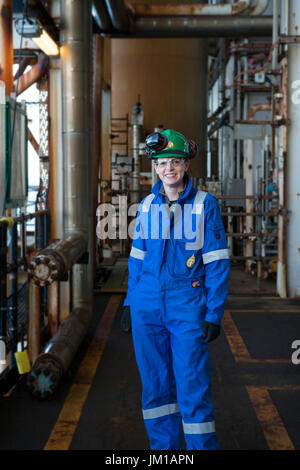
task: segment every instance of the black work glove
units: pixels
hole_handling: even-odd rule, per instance
[[[220,332],[220,326],[211,322],[204,321],[203,325],[204,343],[208,343],[214,340],[219,336]]]
[[[123,306],[123,310],[120,322],[120,328],[125,332],[130,332],[131,328],[131,323],[130,308],[129,306],[125,306],[124,308]]]

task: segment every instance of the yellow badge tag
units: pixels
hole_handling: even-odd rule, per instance
[[[169,148],[173,148],[174,147],[174,143],[171,141],[169,141],[167,147]]]
[[[195,263],[195,258],[194,254],[187,260],[186,264],[188,268],[192,268]]]

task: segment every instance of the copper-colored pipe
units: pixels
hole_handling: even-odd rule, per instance
[[[26,90],[33,84],[43,77],[44,74],[48,71],[49,65],[49,61],[48,57],[45,56],[40,60],[26,73],[19,77],[18,89],[16,90],[18,96]]]
[[[8,97],[13,90],[13,47],[12,24],[12,0],[0,0],[0,80],[4,81],[6,88],[6,94]]]
[[[247,120],[252,120],[255,114],[260,111],[270,111],[272,110],[272,106],[271,104],[263,103],[259,103],[254,105],[248,110],[247,116]]]
[[[32,60],[32,58],[30,57],[24,57],[21,61],[17,72],[16,73],[13,78],[15,80],[23,74],[27,66],[31,64]]]
[[[40,352],[40,306],[39,287],[35,285],[33,281],[29,281],[28,284],[28,350],[30,361],[33,363],[38,356]],[[29,261],[33,256],[39,252],[35,251],[29,255]]]
[[[60,288],[59,282],[55,282],[49,286],[48,289],[49,296],[48,297],[48,318],[49,332],[51,337],[56,333],[57,333],[59,325],[59,290],[60,292],[59,286]]]
[[[38,156],[39,154],[39,145],[29,128],[28,129],[28,138],[35,151],[37,154]]]

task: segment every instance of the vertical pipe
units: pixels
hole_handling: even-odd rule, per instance
[[[253,196],[254,192],[253,190],[254,186],[253,181],[253,153],[254,141],[248,138],[246,141],[246,196]],[[254,220],[253,216],[246,216],[246,232],[249,233],[254,232],[253,224]],[[246,256],[253,256],[253,241],[250,239],[246,239]],[[247,213],[253,212],[254,203],[252,199],[246,199],[245,205]],[[246,271],[249,271],[251,263],[251,260],[246,260]]]
[[[17,349],[17,337],[18,315],[18,303],[17,294],[18,286],[17,269],[18,247],[17,245],[18,241],[18,237],[17,226],[15,223],[11,228],[11,239],[9,253],[9,262],[13,267],[12,271],[9,274],[10,294],[9,317],[9,338],[13,343],[13,351],[10,352],[10,367],[14,367],[13,366],[15,362],[14,353]]]
[[[273,45],[275,44],[278,39],[278,35],[279,19],[278,15],[279,13],[279,0],[273,0],[273,26],[272,39]],[[278,57],[278,46],[276,45],[273,51],[272,60],[272,68],[274,71],[277,67]]]
[[[140,186],[139,180],[140,168],[139,143],[141,142],[141,136],[142,126],[138,124],[133,124],[132,128],[133,136],[133,188],[133,192],[131,201],[136,202],[140,201],[140,196],[139,194]]]
[[[62,10],[61,49],[62,83],[63,139],[64,183],[64,236],[78,232],[88,239],[89,245],[89,265],[78,264],[73,267],[73,307],[86,307],[87,311],[91,312],[92,301],[93,271],[93,194],[91,134],[91,122],[92,108],[91,97],[92,59],[91,55],[92,39],[92,28],[91,1],[72,0],[62,0]]]
[[[9,96],[12,91],[13,93],[13,46],[12,23],[12,4],[13,4],[12,0],[0,0],[0,80],[5,81],[6,91],[6,95]]]
[[[288,188],[286,196],[286,206],[289,212],[286,236],[287,236],[286,243],[288,296],[293,297],[300,295],[300,241],[299,237],[300,229],[300,192],[299,185],[300,163],[299,158],[300,136],[300,115],[299,90],[300,50],[300,43],[288,44],[288,82],[287,91],[288,95],[287,126],[287,148],[286,171],[286,188]],[[290,36],[299,36],[300,28],[300,4],[299,0],[289,0],[289,23],[288,28]]]
[[[6,260],[7,252],[7,223],[0,223],[0,340],[4,340],[6,336],[6,331],[7,309],[7,297],[6,293],[7,287],[7,258]]]
[[[102,82],[103,60],[104,39],[98,34],[94,36],[94,56],[93,67],[94,71],[93,88],[93,201],[94,207],[93,211],[94,217],[93,221],[94,225],[93,231],[96,233],[96,209],[100,200],[98,200],[99,173],[101,153],[101,124],[102,96]],[[97,256],[96,243],[94,246],[94,265],[93,270],[95,279],[96,271],[96,266]]]
[[[257,287],[259,291],[261,289],[262,269],[262,239],[260,235],[261,235],[262,231],[262,217],[258,215],[257,222],[257,232],[259,235],[257,242],[257,254],[258,258],[257,265]],[[260,213],[262,212],[262,178],[259,177],[259,169],[260,167],[258,165],[257,170],[258,194],[258,206],[257,208]]]
[[[33,363],[37,358],[40,352],[40,288],[31,281],[28,284],[28,309],[29,313],[28,318],[28,352],[31,363]]]

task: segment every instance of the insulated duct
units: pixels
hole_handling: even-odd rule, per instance
[[[60,327],[56,336],[50,342],[43,354],[37,358],[28,377],[28,385],[33,394],[43,397],[53,394],[61,377],[65,373],[86,333],[92,317],[93,301],[93,226],[92,161],[92,134],[91,127],[92,105],[91,100],[92,68],[92,25],[91,0],[62,0],[61,29],[61,44],[63,132],[64,194],[64,239],[61,246],[56,246],[56,252],[59,247],[62,254],[67,239],[77,239],[78,245],[74,258],[87,246],[89,254],[88,264],[75,264],[72,269],[71,301],[72,311]]]

